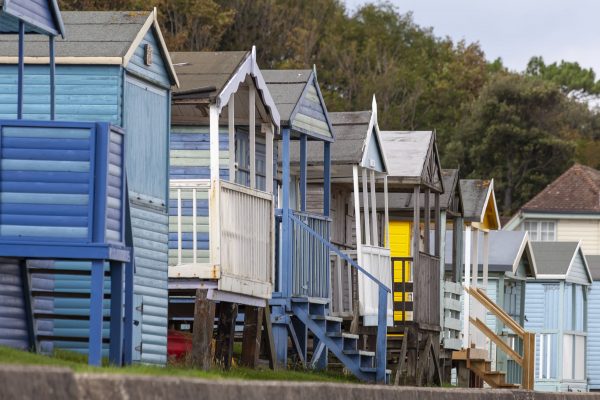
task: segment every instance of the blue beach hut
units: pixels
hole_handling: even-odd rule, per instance
[[[63,141],[52,142],[56,149],[65,150],[73,138],[69,135],[85,135],[71,130],[82,126],[90,130],[88,121],[121,128],[112,128],[110,148],[115,154],[110,161],[122,163],[109,166],[109,184],[117,176],[127,177],[127,191],[123,191],[125,184],[108,190],[106,240],[117,240],[133,249],[125,276],[126,310],[124,361],[162,364],[166,362],[167,302],[167,247],[168,147],[171,86],[178,82],[157,22],[156,11],[142,12],[65,12],[62,17],[69,37],[50,42],[51,58],[46,44],[36,37],[29,41],[24,57],[19,57],[19,38],[13,34],[0,36],[0,118],[4,120],[22,117],[32,121],[32,126],[46,126],[48,118],[72,123],[55,122],[66,131],[53,130]],[[111,284],[109,276],[93,280],[95,270],[88,261],[68,259],[61,254],[45,257],[35,252],[36,260],[28,261],[24,280],[32,285],[27,289],[32,325],[30,335],[43,351],[61,348],[87,353],[98,363],[100,355],[108,355],[110,326],[107,310],[118,308],[114,294],[107,295]],[[65,152],[59,161],[75,163],[64,168],[85,168],[80,164],[83,154]],[[80,221],[69,214],[66,230],[70,236],[78,234]],[[57,179],[52,166],[40,167],[48,180]],[[89,293],[103,287],[105,292],[104,301]],[[54,190],[40,184],[39,192],[46,196]],[[66,195],[77,189],[77,185],[68,185]],[[47,3],[50,11],[57,9],[53,0]],[[29,156],[13,152],[16,158],[23,159]],[[64,213],[75,213],[75,207],[68,207]],[[14,5],[18,1],[5,1],[4,6]],[[98,314],[98,302],[105,305]],[[3,181],[3,197],[8,183]],[[78,199],[94,208],[86,199]],[[90,343],[96,343],[92,355]],[[100,128],[95,128],[95,135],[100,135]],[[46,2],[28,1],[39,5]],[[92,183],[100,182],[97,175]],[[103,329],[94,330],[99,323]]]

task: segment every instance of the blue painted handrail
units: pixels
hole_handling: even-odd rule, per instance
[[[386,367],[387,337],[387,301],[388,293],[392,292],[387,286],[359,265],[347,255],[342,252],[336,247],[297,217],[292,213],[288,213],[290,221],[294,223],[312,235],[320,241],[333,252],[348,262],[353,267],[362,273],[379,286],[378,309],[378,322],[376,344],[376,382],[385,383]]]

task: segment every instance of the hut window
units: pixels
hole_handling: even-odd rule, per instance
[[[522,226],[522,229],[529,232],[530,238],[533,241],[556,241],[556,225],[555,221],[525,221]]]

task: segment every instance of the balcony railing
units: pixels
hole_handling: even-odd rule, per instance
[[[361,265],[381,282],[387,287],[392,287],[392,278],[390,250],[382,247],[363,245]],[[378,284],[372,280],[363,275],[358,275],[359,304],[359,312],[363,319],[364,326],[373,326],[377,324],[378,304]],[[388,296],[387,307],[387,324],[391,326],[393,319],[393,309],[392,296],[390,292]]]
[[[325,244],[321,242],[318,238],[296,224],[292,224],[291,235],[292,289],[292,296],[327,298],[329,297],[330,275],[330,261],[329,250]],[[292,214],[320,236],[325,238],[329,238],[329,233],[331,220],[326,217],[314,214],[297,212],[293,211]]]
[[[353,275],[355,275],[352,265],[337,253],[331,252],[331,315],[337,317],[348,318],[354,316],[354,306],[355,292]],[[357,255],[356,250],[347,250],[342,252],[357,263]]]
[[[169,263],[171,267],[170,277],[213,279],[219,281],[219,289],[236,293],[265,298],[271,297],[273,278],[273,254],[274,232],[273,198],[271,194],[222,180],[217,181],[212,188],[209,180],[171,180],[170,229]]]

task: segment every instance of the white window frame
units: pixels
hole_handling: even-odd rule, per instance
[[[557,241],[557,221],[553,220],[525,220],[521,225],[521,230],[528,231],[531,241]],[[542,240],[542,234],[548,235],[551,234],[553,239],[548,239]],[[542,229],[543,224],[547,224],[546,226],[551,228],[544,231]],[[535,230],[531,229],[531,225],[535,225]],[[529,225],[529,229],[526,229],[526,225]]]

